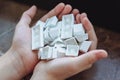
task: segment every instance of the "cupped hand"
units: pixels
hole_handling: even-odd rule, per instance
[[[37,10],[35,6],[32,6],[30,9],[24,12],[20,20],[16,26],[16,27],[13,40],[11,48],[10,48],[6,54],[7,57],[7,55],[11,56],[11,55],[13,56],[12,67],[14,68],[13,71],[14,72],[16,73],[16,76],[10,76],[12,77],[16,77],[11,79],[16,79],[18,79],[16,80],[20,79],[31,72],[34,68],[38,61],[37,52],[39,51],[32,51],[31,46],[32,41],[31,40],[31,31],[30,24],[32,20],[36,13],[36,9]],[[71,12],[72,8],[70,5],[66,5],[63,3],[61,3],[59,4],[44,16],[39,20],[44,21],[48,18],[56,15],[60,20],[62,16],[62,15],[67,14]],[[74,12],[73,10],[74,14],[76,14],[78,13],[78,10],[75,10]],[[12,73],[7,73],[10,74]]]
[[[58,19],[61,19],[61,16],[66,14],[73,13],[75,17],[75,23],[82,23],[86,32],[88,33],[89,39],[91,42],[92,40],[92,44],[88,52],[80,55],[77,57],[69,57],[59,58],[47,61],[40,61],[37,65],[34,70],[33,76],[32,76],[31,80],[39,80],[37,79],[46,80],[63,80],[78,73],[91,67],[93,63],[95,63],[97,60],[107,57],[107,52],[103,50],[96,50],[97,44],[97,39],[93,26],[89,20],[86,13],[84,13],[80,14],[79,11],[80,10],[74,9],[72,11],[72,7],[70,5],[66,5],[65,7],[59,15],[56,15],[60,18]],[[57,14],[51,15],[55,12],[56,14],[58,10],[56,12],[54,11],[50,11],[50,15],[48,15],[44,16],[41,20],[45,21],[47,19],[45,18],[51,17]]]

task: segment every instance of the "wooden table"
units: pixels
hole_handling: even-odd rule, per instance
[[[109,54],[108,58],[101,60],[95,63],[91,69],[87,70],[76,75],[66,80],[120,80],[120,48],[120,33],[113,32],[109,30],[98,27],[95,26],[95,30],[98,37],[99,42],[98,43],[98,47],[99,49],[103,49],[107,50],[108,54]],[[14,32],[15,26],[19,20],[21,15],[25,10],[29,8],[29,6],[8,1],[0,1],[0,33],[0,54],[3,53],[5,53],[9,48],[11,44]],[[36,21],[48,11],[40,9],[39,8],[38,12],[33,21],[33,24]]]

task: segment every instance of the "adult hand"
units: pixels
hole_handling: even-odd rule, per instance
[[[22,78],[26,75],[30,73],[30,72],[34,70],[33,69],[37,63],[38,62],[37,55],[37,51],[32,51],[31,46],[32,41],[31,40],[31,31],[30,24],[36,12],[36,7],[34,6],[32,6],[29,10],[25,11],[22,16],[16,27],[14,36],[12,45],[10,49],[9,49],[5,55],[0,58],[0,64],[2,64],[2,66],[0,66],[0,79],[3,80],[18,80]],[[59,17],[59,20],[63,14],[68,14],[71,10],[71,6],[63,4],[64,3],[61,3],[59,4],[47,14],[40,19],[40,20],[44,21],[48,18],[55,15]],[[74,12],[76,14],[78,13],[76,9]]]
[[[97,39],[93,26],[89,20],[86,14],[84,13],[80,14],[78,10],[76,9],[75,8],[72,12],[76,18],[75,21],[76,23],[80,23],[80,21],[83,25],[85,29],[89,36],[89,40],[92,41],[92,44],[89,50],[89,52],[79,55],[81,56],[75,57],[70,57],[58,58],[53,60],[45,61],[40,61],[37,65],[34,70],[33,76],[32,76],[31,80],[63,80],[78,73],[91,67],[93,63],[100,59],[107,57],[107,52],[103,50],[96,50],[97,44]],[[72,8],[70,7],[72,6],[68,5],[70,10],[71,11],[67,12],[68,9],[65,10],[64,8],[63,13],[65,14],[56,15],[59,16],[60,16],[59,19],[61,18],[62,15],[71,13]],[[48,15],[46,16],[45,17],[46,18],[53,16],[55,15]],[[40,20],[46,21],[45,20],[44,17]],[[55,12],[53,11],[54,12],[49,12],[52,14]]]

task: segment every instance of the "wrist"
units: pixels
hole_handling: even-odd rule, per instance
[[[21,63],[20,59],[18,55],[14,50],[11,49],[9,50],[4,54],[6,55],[3,55],[0,59],[0,66],[1,64],[0,69],[0,80],[16,80],[21,79],[21,75],[22,76],[20,69],[19,71],[19,67],[24,67],[22,65],[22,61]]]

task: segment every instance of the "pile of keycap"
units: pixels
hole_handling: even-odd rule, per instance
[[[48,59],[46,60],[53,59],[62,57],[71,56],[78,56],[79,54],[79,52],[83,52],[83,53],[87,52],[91,44],[91,41],[88,41],[88,33],[86,33],[82,24],[81,23],[77,24],[73,23],[75,22],[74,15],[72,14],[67,14],[69,15],[64,15],[62,16],[62,20],[60,21],[57,20],[59,19],[55,16],[52,17],[47,19],[45,22],[39,21],[33,26],[35,27],[32,27],[32,50],[39,50],[38,57],[40,59]]]

